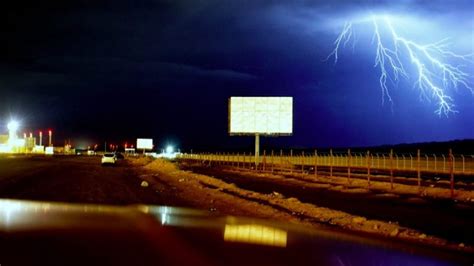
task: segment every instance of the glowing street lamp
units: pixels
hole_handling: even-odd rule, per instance
[[[8,130],[11,132],[13,132],[11,131],[15,132],[17,131],[19,127],[19,123],[17,121],[11,120],[13,121],[10,121],[7,125]]]
[[[7,125],[7,127],[9,131],[9,139],[12,140],[16,139],[17,138],[16,133],[19,128],[19,123],[17,121],[11,120]]]
[[[173,146],[167,146],[166,151],[167,154],[169,154],[173,153],[174,149]]]

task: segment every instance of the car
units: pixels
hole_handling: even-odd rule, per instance
[[[102,157],[101,161],[102,165],[110,164],[114,165],[116,163],[117,159],[116,155],[113,153],[105,153]]]
[[[123,154],[118,152],[115,153],[116,159],[121,160],[125,158]]]
[[[224,216],[210,215],[208,211],[153,205],[135,205],[121,206],[89,204],[77,204],[0,199],[0,237],[1,263],[7,265],[34,265],[44,261],[54,265],[88,265],[92,264],[113,265],[155,265],[159,264],[168,265],[472,265],[472,254],[466,251],[446,249],[435,246],[425,246],[400,239],[386,238],[372,238],[364,234],[352,234],[332,228],[322,227],[303,227],[274,221],[234,216]]]

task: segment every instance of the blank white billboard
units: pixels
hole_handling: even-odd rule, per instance
[[[277,135],[291,135],[293,127],[293,97],[231,97],[229,101],[229,134],[244,134]]]
[[[153,139],[149,139],[139,138],[137,140],[137,146],[136,144],[137,149],[142,149],[149,150],[153,149]]]

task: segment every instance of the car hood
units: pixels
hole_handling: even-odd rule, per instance
[[[227,216],[213,216],[204,211],[174,207],[141,205],[125,206],[117,206],[24,201],[20,200],[0,200],[0,263],[7,265],[33,264],[68,265],[108,264],[121,265],[256,265],[429,265],[452,265],[460,263],[471,263],[472,255],[456,251],[449,251],[415,244],[351,234],[335,230],[309,228],[264,220]]]

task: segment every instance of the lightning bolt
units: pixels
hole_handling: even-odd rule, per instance
[[[449,50],[449,46],[448,39],[444,39],[438,42],[427,44],[419,44],[412,40],[407,39],[398,34],[388,17],[371,16],[369,20],[364,20],[357,23],[365,23],[370,22],[374,28],[373,43],[376,46],[374,67],[379,68],[380,72],[379,82],[382,92],[382,105],[385,99],[393,103],[387,83],[389,80],[396,85],[401,77],[410,80],[407,70],[408,63],[404,63],[403,58],[408,60],[410,66],[415,70],[413,86],[420,90],[420,98],[429,100],[434,99],[437,103],[438,108],[435,110],[435,114],[448,116],[449,113],[457,113],[453,99],[447,92],[449,88],[457,88],[461,86],[467,89],[474,95],[474,91],[470,84],[469,79],[471,76],[462,69],[462,65],[454,65],[446,62],[454,59],[466,63],[472,63],[472,54],[466,55],[459,55]],[[354,41],[354,22],[346,22],[341,32],[334,42],[334,50],[328,55],[327,59],[334,58],[334,63],[338,62],[340,49],[344,48],[351,40]],[[388,38],[383,39],[382,34],[388,32]]]

